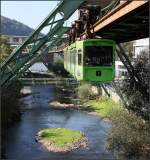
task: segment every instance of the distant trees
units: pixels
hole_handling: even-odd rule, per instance
[[[53,73],[57,76],[65,77],[69,77],[70,76],[68,72],[64,69],[64,65],[63,60],[59,60],[59,58],[55,63],[51,64],[48,65],[48,69],[53,72],[55,72]]]
[[[12,50],[9,44],[8,45],[8,41],[6,37],[2,36],[0,38],[0,50],[1,54],[0,58],[0,62],[3,62],[10,54]]]

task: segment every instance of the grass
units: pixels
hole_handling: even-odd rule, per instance
[[[122,108],[119,103],[114,102],[113,100],[107,97],[103,96],[95,100],[91,100],[87,102],[87,105],[91,105],[89,106],[94,109],[102,118],[108,118],[110,117],[112,112],[119,110],[122,110]]]
[[[59,147],[64,147],[69,144],[72,144],[79,141],[83,136],[83,134],[79,131],[72,130],[64,128],[47,128],[49,129],[45,129],[41,130],[41,135],[42,139],[46,140],[54,145],[54,146]]]

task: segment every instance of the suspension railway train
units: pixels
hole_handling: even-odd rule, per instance
[[[115,48],[116,44],[113,40],[101,39],[89,39],[85,40],[77,41],[64,49],[64,68],[75,78],[80,81],[87,81],[104,82],[111,81],[114,79],[115,73]]]

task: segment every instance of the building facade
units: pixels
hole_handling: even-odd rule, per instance
[[[8,35],[4,35],[6,38],[7,36],[8,42],[11,46],[17,46],[23,44],[23,43],[27,38],[29,36],[22,36]]]
[[[127,70],[124,65],[121,61],[115,61],[115,77],[116,79],[120,78],[118,79],[123,78],[126,76],[127,76]]]
[[[143,51],[149,52],[149,38],[144,38],[146,39],[141,39],[134,41],[133,48],[133,58],[137,58],[138,55]]]

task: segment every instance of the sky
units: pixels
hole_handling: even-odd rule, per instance
[[[2,15],[11,19],[14,19],[27,25],[30,27],[35,29],[46,17],[56,6],[59,1],[1,1],[1,15]],[[77,13],[76,11],[75,13],[69,20],[65,25],[70,26],[71,23],[78,18]]]

